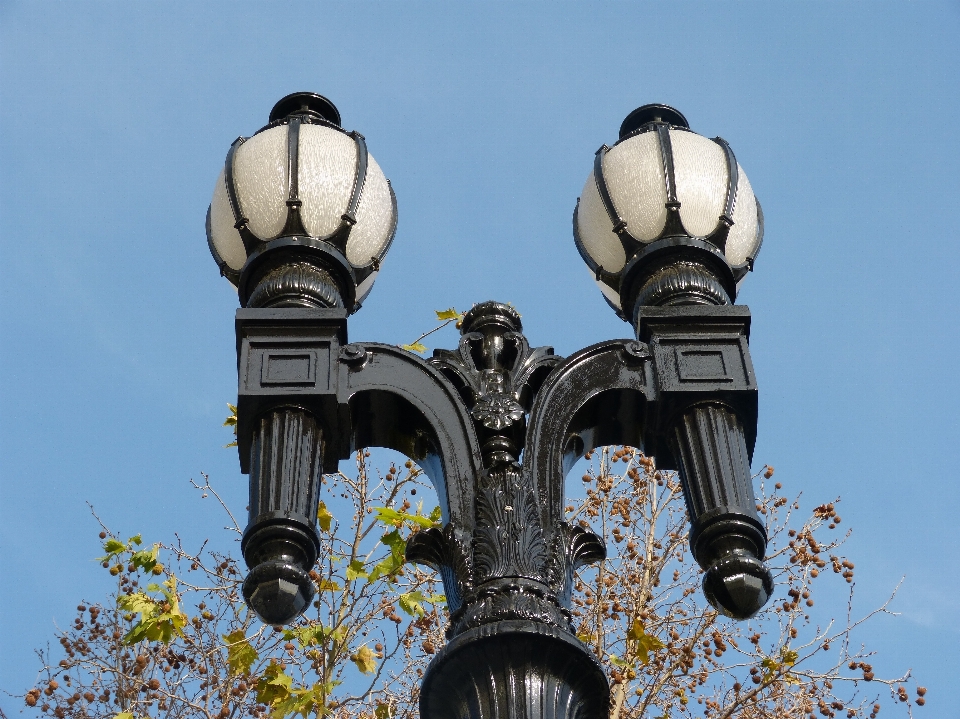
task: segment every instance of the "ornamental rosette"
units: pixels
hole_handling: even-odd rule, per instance
[[[489,429],[500,430],[510,426],[524,417],[524,408],[510,395],[503,392],[481,396],[470,413],[474,419]]]

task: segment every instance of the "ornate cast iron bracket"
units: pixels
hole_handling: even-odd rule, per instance
[[[609,340],[562,359],[549,348],[531,348],[523,336],[519,316],[511,307],[488,301],[467,313],[458,350],[438,350],[429,362],[392,346],[369,343],[347,344],[345,309],[242,309],[237,314],[238,364],[240,378],[238,439],[243,471],[251,474],[251,519],[241,545],[251,571],[243,589],[249,604],[268,621],[289,621],[313,598],[308,576],[320,543],[312,517],[318,500],[320,474],[362,446],[392,447],[415,460],[432,480],[441,502],[443,528],[420,531],[408,542],[407,559],[435,568],[442,577],[451,614],[447,644],[429,665],[420,694],[424,719],[518,717],[591,718],[605,715],[609,690],[600,664],[572,633],[569,599],[575,570],[605,557],[604,541],[590,531],[568,525],[563,519],[563,488],[567,471],[589,450],[604,444],[628,444],[658,456],[661,467],[679,469],[692,525],[690,547],[706,573],[703,587],[712,604],[735,616],[750,616],[773,590],[762,561],[766,537],[755,511],[749,468],[756,427],[756,384],[748,353],[749,310],[732,306],[641,307],[638,311],[638,340]]]

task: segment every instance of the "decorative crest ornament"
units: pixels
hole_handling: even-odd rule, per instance
[[[444,579],[452,618],[447,635],[451,637],[486,623],[522,619],[547,624],[568,632],[570,628],[569,597],[573,572],[578,567],[606,556],[602,540],[591,532],[568,526],[559,516],[554,523],[544,523],[536,485],[517,461],[525,442],[526,416],[541,384],[562,360],[550,347],[531,348],[523,334],[520,316],[511,306],[491,301],[476,305],[464,317],[461,327],[462,337],[457,350],[436,350],[430,362],[458,389],[471,413],[486,468],[476,480],[473,517],[452,517],[446,528],[421,531],[409,540],[407,559],[434,567]],[[466,534],[461,527],[472,525],[472,533]]]
[[[465,314],[461,326],[461,339],[457,350],[435,350],[431,363],[458,388],[476,423],[486,463],[516,460],[524,446],[525,417],[540,386],[552,369],[564,359],[554,354],[551,347],[531,348],[522,332],[521,316],[511,305],[490,301],[475,306]]]
[[[436,350],[430,362],[456,387],[470,412],[485,467],[475,479],[472,517],[452,516],[443,529],[432,528],[415,533],[408,541],[406,559],[435,568],[443,579],[450,612],[449,644],[436,656],[424,678],[420,713],[425,717],[468,716],[513,717],[520,714],[493,705],[479,715],[472,709],[490,700],[489,692],[465,695],[462,688],[482,684],[507,687],[506,704],[527,704],[535,698],[540,681],[556,686],[555,706],[542,716],[571,717],[599,717],[606,707],[609,688],[596,660],[574,634],[570,606],[573,577],[578,568],[606,557],[604,541],[590,530],[569,525],[560,514],[542,512],[541,499],[534,476],[518,462],[527,440],[527,417],[540,387],[563,360],[548,347],[531,348],[522,332],[520,316],[510,305],[487,301],[468,311],[461,325],[462,336],[457,350]],[[530,669],[529,650],[538,645],[557,661],[538,661],[538,682],[511,682],[508,678]],[[484,657],[490,651],[501,654],[495,660]],[[563,493],[563,477],[554,492]],[[465,685],[459,677],[472,677]]]

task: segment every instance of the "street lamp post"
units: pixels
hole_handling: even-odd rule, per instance
[[[571,630],[570,597],[575,570],[605,557],[604,539],[563,519],[564,478],[575,462],[594,447],[617,443],[640,448],[680,474],[691,522],[690,549],[705,572],[703,590],[713,606],[736,619],[750,617],[769,599],[773,583],[763,561],[767,535],[757,515],[749,470],[757,418],[756,384],[748,352],[749,310],[733,305],[738,283],[751,268],[762,237],[762,215],[744,174],[727,143],[693,134],[680,112],[665,106],[644,105],[625,119],[618,144],[600,149],[573,219],[576,244],[607,300],[634,328],[636,339],[606,341],[561,359],[548,347],[530,348],[516,310],[498,302],[478,303],[463,317],[460,347],[425,360],[391,345],[347,342],[347,318],[369,292],[395,231],[397,216],[394,194],[359,134],[342,131],[336,107],[319,95],[298,92],[277,102],[266,128],[232,146],[215,190],[207,222],[209,246],[223,274],[238,287],[238,440],[242,472],[250,474],[250,514],[241,549],[250,571],[242,587],[246,602],[268,624],[294,621],[314,597],[309,572],[320,547],[314,518],[322,473],[361,447],[395,448],[417,462],[438,490],[443,526],[418,532],[408,542],[406,559],[435,568],[442,576],[450,614],[447,642],[422,678],[421,715],[426,719],[589,719],[605,715],[609,692],[603,669]]]

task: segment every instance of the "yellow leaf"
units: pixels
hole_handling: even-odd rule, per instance
[[[788,666],[793,666],[796,662],[798,658],[798,653],[785,647],[781,651],[781,656],[783,665]]]
[[[649,652],[658,650],[664,647],[663,643],[656,637],[645,633],[643,625],[639,619],[635,619],[627,634],[627,638],[636,642],[634,652],[642,664],[646,664],[650,661]]]
[[[452,307],[448,309],[441,311],[435,311],[438,320],[455,320],[459,318],[460,314]]]
[[[370,648],[366,645],[362,645],[350,658],[357,666],[362,673],[367,674],[373,673],[376,669],[376,662],[374,654]]]
[[[418,341],[412,344],[407,344],[401,345],[401,348],[410,351],[420,353],[424,353],[429,349],[424,345]]]
[[[322,530],[326,532],[330,531],[331,524],[333,516],[327,509],[324,502],[322,500],[318,506],[317,515],[318,523]]]

